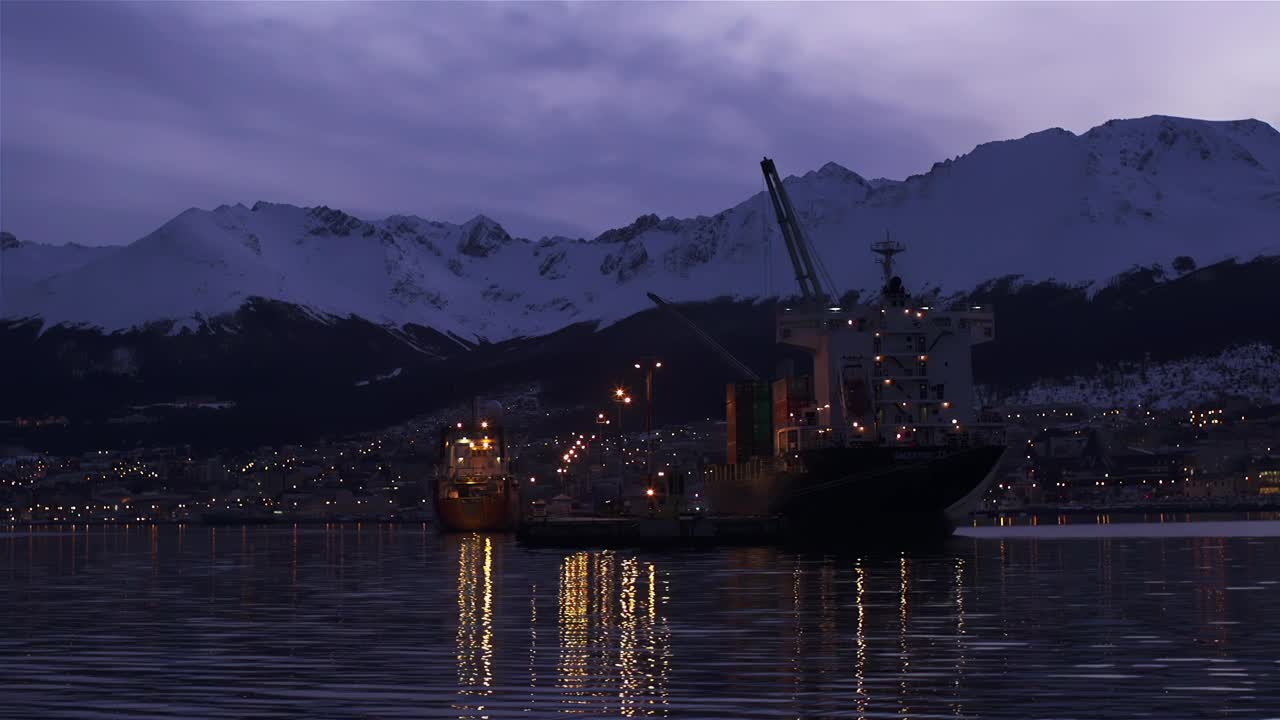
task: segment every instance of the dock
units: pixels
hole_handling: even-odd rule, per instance
[[[785,524],[780,516],[738,516],[682,515],[678,517],[594,517],[578,516],[526,518],[517,530],[517,538],[522,544],[533,547],[704,547],[724,545],[767,545],[779,542],[784,538]]]

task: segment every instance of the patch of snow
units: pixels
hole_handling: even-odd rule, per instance
[[[372,380],[364,379],[360,380],[355,383],[355,387],[363,387],[368,386],[374,382],[380,382],[395,378],[401,375],[402,371],[402,368],[398,367],[387,373],[376,375]]]
[[[1280,352],[1270,345],[1250,344],[1232,348],[1214,356],[1189,358],[1168,362],[1152,363],[1145,368],[1133,363],[1119,365],[1109,372],[1088,376],[1077,376],[1066,380],[1038,382],[1004,399],[1008,405],[1080,404],[1092,407],[1134,408],[1138,406],[1165,409],[1180,409],[1234,396],[1245,396],[1252,401],[1262,403],[1280,403]]]
[[[197,318],[192,317],[176,319],[167,333],[168,336],[177,336],[185,332],[197,332],[200,328],[202,324]]]

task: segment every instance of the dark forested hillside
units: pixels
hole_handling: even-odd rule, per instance
[[[1230,346],[1256,341],[1280,346],[1280,258],[1264,258],[1245,263],[1227,261],[1180,275],[1157,266],[1133,269],[1090,295],[1091,288],[1065,286],[1048,282],[1020,284],[1015,276],[987,283],[971,294],[972,301],[992,304],[996,309],[997,340],[975,348],[975,367],[980,381],[1004,390],[1022,385],[1038,378],[1085,374],[1118,361],[1168,360],[1216,352]]]
[[[278,442],[379,427],[502,388],[539,383],[545,405],[607,408],[609,389],[620,383],[642,393],[643,379],[631,365],[644,356],[659,356],[664,364],[657,383],[657,421],[668,422],[722,414],[725,383],[736,378],[734,371],[670,316],[654,308],[602,329],[583,323],[546,336],[468,346],[422,327],[391,331],[360,319],[319,319],[291,305],[263,301],[247,307],[227,322],[212,322],[198,332],[170,333],[168,327],[109,334],[58,327],[41,334],[34,323],[0,326],[0,418],[54,414],[69,416],[73,429],[41,433],[41,443],[56,435],[69,443],[201,442],[212,445]],[[1280,346],[1280,260],[1262,259],[1244,263],[1227,262],[1183,273],[1156,267],[1134,269],[1100,289],[1003,278],[986,283],[961,300],[994,305],[998,339],[975,348],[975,371],[979,382],[1006,391],[1040,378],[1086,373],[1118,361],[1177,359],[1256,341]],[[751,303],[722,300],[682,306],[682,310],[761,376],[772,376],[779,361],[790,358],[803,368],[803,355],[773,343],[774,302]],[[168,401],[183,395],[209,395],[236,402],[234,410],[170,412],[160,423],[105,426],[105,418],[129,414],[131,405]],[[393,379],[357,384],[400,368]]]

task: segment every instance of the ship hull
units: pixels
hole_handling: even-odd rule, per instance
[[[963,523],[989,488],[1006,448],[1000,445],[964,449],[863,447],[816,450],[803,454],[804,472],[747,473],[716,488],[711,497],[725,500],[715,506],[725,512],[780,515],[786,520],[787,534],[797,540],[819,540],[826,542],[929,540],[948,537],[959,523]],[[750,498],[749,506],[741,505],[742,498]]]
[[[437,517],[442,528],[448,531],[464,532],[469,531],[508,531],[514,529],[516,525],[515,501],[508,493],[504,492],[480,497],[452,498],[437,498],[435,504]]]
[[[791,479],[779,499],[776,510],[786,518],[790,534],[800,537],[827,537],[855,539],[905,537],[923,539],[949,536],[967,516],[989,487],[1005,448],[994,446],[959,450],[937,449],[847,448],[813,452],[805,458],[808,471]]]

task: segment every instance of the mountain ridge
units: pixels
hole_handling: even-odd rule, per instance
[[[589,239],[558,236],[533,240],[511,236],[499,222],[481,213],[460,225],[405,214],[369,221],[323,205],[308,208],[262,201],[185,211],[139,241],[104,251],[64,252],[58,262],[38,260],[9,273],[3,316],[116,331],[171,319],[193,328],[259,297],[296,304],[322,314],[359,317],[387,325],[419,324],[462,338],[494,340],[541,335],[578,322],[613,323],[648,307],[647,290],[677,301],[790,295],[789,273],[766,193],[760,192],[717,214],[684,219],[647,214]],[[1055,127],[1015,139],[988,142],[903,180],[870,180],[834,161],[784,180],[807,233],[845,290],[874,286],[876,271],[864,246],[888,228],[911,249],[903,262],[908,283],[959,290],[1007,273],[1072,282],[1099,280],[1134,266],[1189,254],[1201,262],[1280,251],[1280,132],[1260,120],[1212,121],[1150,116],[1104,123],[1079,135]],[[5,254],[34,256],[53,246],[25,242]]]

